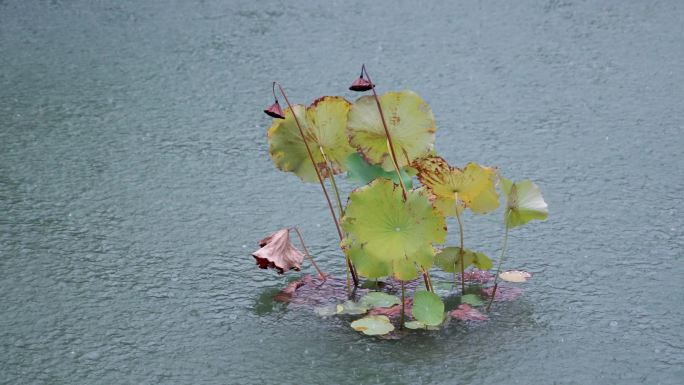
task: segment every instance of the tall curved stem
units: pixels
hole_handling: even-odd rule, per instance
[[[390,133],[387,125],[382,107],[373,82],[364,64],[362,64],[361,75],[365,75],[372,86],[371,90],[378,109],[381,120],[386,136],[386,143],[402,191],[403,201],[407,200],[408,193],[403,181],[403,180]],[[431,284],[431,280],[428,271],[422,267],[421,269],[427,291],[433,292],[433,288]]]
[[[368,80],[373,86],[371,89],[374,98],[379,112],[386,136],[387,140],[387,145],[395,170],[401,187],[404,200],[408,199],[407,198],[407,190],[403,182],[395,151],[391,137],[386,122],[382,108],[371,77],[366,69],[364,64],[362,67],[362,75],[364,72]]]
[[[456,208],[455,206],[456,217],[458,221],[459,226],[460,244],[460,251],[459,251],[461,270],[461,284],[462,294],[465,294],[465,277],[464,272],[465,268],[464,263],[464,227],[463,222],[461,216],[459,212],[458,197],[458,193],[454,194]]]
[[[326,276],[321,270],[313,259],[306,246],[302,235],[298,227],[296,226],[293,227],[297,234],[303,249],[304,249],[306,255],[310,261],[311,263],[318,273],[321,279],[321,280],[325,281],[326,280]]]
[[[335,194],[336,199],[338,207],[340,218],[344,215],[344,208],[342,204],[338,188],[336,183],[332,166],[323,148],[320,145],[319,148],[320,152],[326,164],[326,167],[330,176],[331,185]]]
[[[405,318],[405,285],[403,280],[400,281],[401,289],[401,309],[400,328],[402,329],[404,328]]]
[[[495,277],[494,284],[490,300],[485,311],[489,311],[495,297],[498,286],[498,282],[499,276],[504,258],[507,244],[509,229],[507,225],[506,226],[502,248]],[[503,221],[506,223],[506,220]]]
[[[328,193],[319,170],[312,153],[298,118],[282,86],[277,82],[273,82],[274,86],[274,97],[275,95],[275,86],[277,85],[279,90],[286,102],[292,113],[304,144],[325,197],[332,217],[340,240],[341,242],[344,237]],[[345,257],[347,263],[347,267],[351,274],[355,286],[358,286],[359,282],[356,272],[349,258]]]

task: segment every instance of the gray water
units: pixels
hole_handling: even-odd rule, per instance
[[[0,1],[0,384],[375,384],[679,384],[684,377],[683,205],[684,93],[684,8],[682,2],[572,1],[418,2],[182,1]],[[269,160],[265,132],[271,121],[260,111],[271,103],[271,80],[281,80],[295,102],[307,103],[324,94],[358,97],[345,89],[365,61],[380,90],[412,88],[430,104],[438,123],[437,150],[453,164],[475,161],[500,167],[504,175],[515,179],[530,178],[539,184],[550,207],[550,218],[511,233],[509,267],[525,268],[536,274],[519,301],[495,306],[491,321],[481,325],[450,324],[445,330],[389,341],[363,336],[349,328],[347,319],[319,319],[308,309],[283,306],[270,300],[288,279],[256,268],[250,255],[259,239],[280,227],[299,225],[322,268],[339,276],[345,273],[335,234],[318,186],[278,171]],[[466,245],[495,256],[503,233],[498,215],[466,218]],[[452,230],[448,242],[458,242]]]

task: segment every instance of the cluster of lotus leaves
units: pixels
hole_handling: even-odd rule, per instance
[[[324,178],[329,174],[322,152],[326,154],[331,170],[335,174],[348,171],[347,162],[351,155],[358,154],[369,164],[377,165],[386,172],[395,172],[388,148],[387,137],[374,98],[370,96],[362,96],[353,104],[338,96],[325,96],[316,100],[308,107],[301,105],[295,105],[284,110],[285,119],[275,119],[268,131],[269,153],[276,167],[283,171],[296,173],[304,182],[317,182],[317,176],[298,127],[298,121],[317,167]],[[436,126],[432,112],[427,104],[414,92],[406,90],[399,92],[389,92],[379,97],[400,167],[406,167],[419,157],[425,156],[432,151],[435,136]],[[372,170],[379,176],[387,176]],[[359,162],[352,157],[351,162]]]
[[[400,187],[389,180],[379,177],[369,184],[355,190],[350,194],[348,204],[341,225],[347,235],[344,246],[349,248],[349,256],[360,274],[370,278],[377,278],[390,275],[402,280],[411,280],[417,276],[416,266],[428,269],[432,266],[434,254],[433,243],[443,243],[446,235],[445,218],[432,205],[428,199],[428,194],[423,190],[409,190],[405,202]]]
[[[423,187],[409,191],[404,201],[388,148],[387,138],[375,99],[371,96],[363,96],[352,103],[339,96],[326,96],[318,99],[309,106],[297,105],[284,111],[285,119],[275,119],[268,131],[269,152],[274,163],[281,170],[295,173],[305,182],[317,182],[317,176],[298,126],[298,121],[320,174],[324,178],[333,173],[347,172],[349,179],[368,184],[351,192],[341,225],[346,234],[343,245],[360,274],[369,278],[392,276],[401,280],[415,279],[418,268],[429,269],[435,261],[446,272],[458,271],[470,264],[484,270],[491,268],[492,262],[486,255],[465,249],[461,267],[460,248],[445,248],[435,257],[434,243],[444,243],[446,232],[445,217],[455,216],[467,208],[478,214],[490,213],[500,205],[495,183],[501,179],[501,187],[506,199],[506,227],[513,228],[534,219],[545,219],[549,211],[536,185],[529,181],[513,182],[499,177],[497,169],[470,163],[461,168],[451,166],[433,151],[436,127],[433,115],[428,105],[413,91],[383,93],[379,98],[405,184],[411,189],[411,175],[416,173]]]

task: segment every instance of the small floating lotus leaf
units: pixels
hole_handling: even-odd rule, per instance
[[[410,321],[404,323],[404,326],[409,329],[425,329],[426,327],[427,326],[423,323],[419,321]]]
[[[333,173],[339,173],[345,170],[344,162],[350,154],[354,152],[353,148],[349,145],[346,130],[348,112],[351,104],[343,98],[334,96],[325,96],[316,100],[307,109],[302,105],[294,105],[293,107],[317,166],[323,177],[328,177],[324,158],[320,151],[321,147],[332,164]],[[280,170],[296,173],[304,182],[317,182],[317,177],[298,128],[291,109],[287,108],[284,112],[286,119],[274,119],[272,126],[268,129],[268,136],[270,145],[269,152],[274,163]]]
[[[319,316],[323,317],[327,317],[332,316],[338,314],[337,311],[337,305],[324,305],[326,306],[316,307],[314,308],[314,312]]]
[[[449,313],[453,318],[459,319],[465,321],[485,321],[489,319],[488,316],[473,308],[469,304],[464,303],[464,304],[459,305],[459,307]]]
[[[479,165],[475,163],[468,163],[462,170],[451,166],[442,158],[437,156],[418,159],[413,165],[418,171],[418,178],[422,184],[428,187],[437,198],[438,202],[437,206],[446,215],[455,216],[455,209],[450,211],[449,206],[455,206],[455,194],[458,194],[458,198],[464,206],[470,208],[474,213],[483,214],[498,208],[499,202],[495,186],[497,175],[496,169]]]
[[[533,275],[530,273],[525,271],[515,270],[505,271],[499,274],[500,279],[509,282],[514,282],[519,283],[526,282]]]
[[[369,307],[363,304],[354,302],[349,300],[341,304],[336,305],[336,310],[337,314],[349,314],[353,315],[364,314],[369,310]]]
[[[413,317],[417,320],[429,326],[434,326],[442,323],[444,316],[444,304],[436,294],[426,291],[415,291],[412,311]]]
[[[466,294],[461,297],[461,302],[473,306],[478,306],[483,304],[483,301],[478,295],[474,294]]]
[[[369,164],[362,156],[355,152],[346,159],[345,164],[347,171],[347,178],[362,184],[366,184],[379,177],[391,180],[396,183],[399,183],[398,178],[394,169],[391,171],[385,171],[381,166]],[[412,173],[416,171],[410,168],[405,167],[400,170],[402,175],[402,179],[406,188],[410,189],[413,185]]]
[[[367,316],[351,323],[351,327],[355,330],[363,333],[367,335],[383,335],[389,333],[395,329],[391,323],[388,317],[383,315],[373,315],[371,316]]]
[[[462,269],[460,265],[461,261],[460,256],[460,247],[446,247],[435,255],[435,264],[443,270],[447,272],[460,272]],[[493,263],[491,259],[483,253],[475,252],[468,249],[463,249],[464,254],[463,256],[464,268],[473,265],[482,270],[488,270],[493,267]]]
[[[353,242],[350,252],[350,257],[357,267],[360,274],[370,277],[376,277],[381,273],[388,273],[401,280],[409,280],[417,277],[416,264],[427,269],[431,266],[434,253],[432,243],[443,243],[446,233],[445,219],[429,204],[426,194],[415,190],[409,191],[405,203],[400,188],[388,180],[380,178],[369,184],[353,191],[350,195],[346,211],[340,224]]]
[[[291,269],[299,271],[304,258],[304,254],[292,245],[289,236],[289,229],[285,228],[278,231],[261,240],[259,244],[261,248],[253,253],[252,255],[256,260],[258,266],[263,269],[274,268],[280,275]]]
[[[501,178],[501,186],[506,198],[507,203],[506,212],[506,227],[513,228],[525,224],[533,219],[544,220],[548,217],[548,206],[541,194],[539,187],[531,181],[525,180],[514,183],[505,178]]]
[[[393,306],[401,303],[401,300],[396,296],[381,292],[370,292],[359,301],[359,303],[369,308],[377,308],[382,307],[384,308]]]
[[[390,134],[399,166],[403,167],[408,165],[417,158],[425,155],[432,150],[435,137],[436,125],[431,109],[417,94],[411,91],[406,90],[399,92],[388,92],[379,97],[388,130]],[[354,102],[349,114],[348,129],[351,145],[357,148],[371,164],[381,164],[382,168],[391,172],[394,168],[387,144],[387,137],[380,116],[375,99],[371,96],[362,96]]]

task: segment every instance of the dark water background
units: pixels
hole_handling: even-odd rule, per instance
[[[407,384],[681,384],[684,377],[683,198],[684,184],[684,3],[625,1],[362,2],[238,1],[34,1],[0,0],[0,384],[291,384],[386,383]],[[473,161],[499,166],[508,177],[533,179],[540,185],[551,210],[549,220],[512,233],[509,267],[523,267],[536,273],[522,300],[496,308],[492,321],[483,326],[452,325],[444,331],[387,342],[359,335],[343,320],[316,319],[310,311],[274,305],[267,300],[286,280],[255,268],[250,253],[263,236],[282,226],[299,224],[323,268],[341,275],[343,269],[334,232],[318,187],[276,170],[268,157],[265,132],[271,121],[260,111],[270,103],[270,81],[280,79],[296,102],[308,103],[319,95],[338,94],[355,99],[346,88],[364,61],[381,90],[412,88],[431,105],[438,123],[437,150],[455,164]],[[500,216],[466,218],[466,243],[495,256],[501,239]]]

